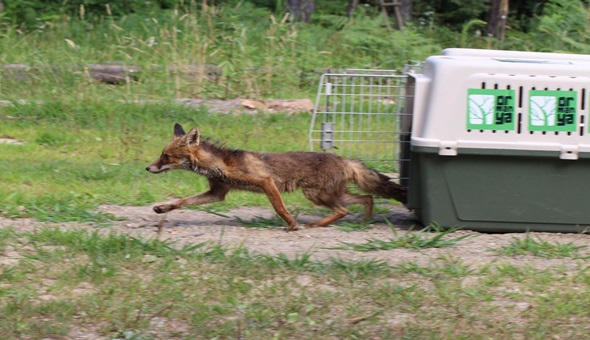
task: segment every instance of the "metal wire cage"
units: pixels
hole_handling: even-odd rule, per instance
[[[321,76],[309,133],[310,151],[320,151],[333,152],[346,157],[360,159],[373,168],[388,173],[395,179],[403,181],[399,174],[404,162],[409,162],[403,150],[406,143],[409,148],[409,135],[404,137],[402,126],[410,117],[403,117],[410,114],[406,109],[408,97],[406,89],[407,73],[415,71],[418,65],[406,66],[402,73],[392,70],[376,70],[350,69],[338,74],[334,73],[325,74]]]

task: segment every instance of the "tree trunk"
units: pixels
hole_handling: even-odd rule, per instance
[[[347,7],[347,15],[349,19],[352,19],[355,10],[357,5],[358,5],[358,0],[348,0]]]
[[[404,22],[408,22],[412,20],[412,14],[411,16],[412,10],[412,0],[401,0],[401,16]]]
[[[291,13],[295,21],[308,23],[311,22],[311,17],[315,9],[315,0],[288,0],[288,6]]]
[[[491,8],[488,21],[487,35],[495,38],[503,42],[505,38],[506,26],[508,17],[509,5],[509,0],[492,0]]]

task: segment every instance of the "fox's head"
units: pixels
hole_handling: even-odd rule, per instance
[[[173,140],[164,148],[160,157],[145,169],[152,173],[159,173],[174,169],[192,170],[192,165],[194,156],[194,152],[198,147],[200,143],[200,134],[197,126],[191,129],[187,135],[181,125],[177,123],[174,126]]]

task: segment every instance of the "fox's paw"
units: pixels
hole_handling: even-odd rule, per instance
[[[296,223],[297,224],[290,225],[286,228],[286,232],[288,232],[295,231],[299,229],[299,225]]]
[[[305,228],[315,228],[322,227],[324,226],[316,221],[312,221],[314,222],[310,222],[305,225]]]
[[[177,208],[173,205],[167,204],[169,205],[164,205],[154,206],[153,209],[155,212],[159,214],[166,213],[172,210],[176,209]]]

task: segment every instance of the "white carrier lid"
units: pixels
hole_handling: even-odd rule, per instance
[[[441,56],[432,56],[426,60],[422,74],[410,74],[415,80],[414,106],[412,128],[412,146],[440,148],[439,154],[451,156],[461,152],[461,148],[536,151],[556,151],[563,159],[577,159],[579,152],[590,152],[590,135],[588,109],[590,94],[590,56],[552,53],[459,49],[446,49]]]

